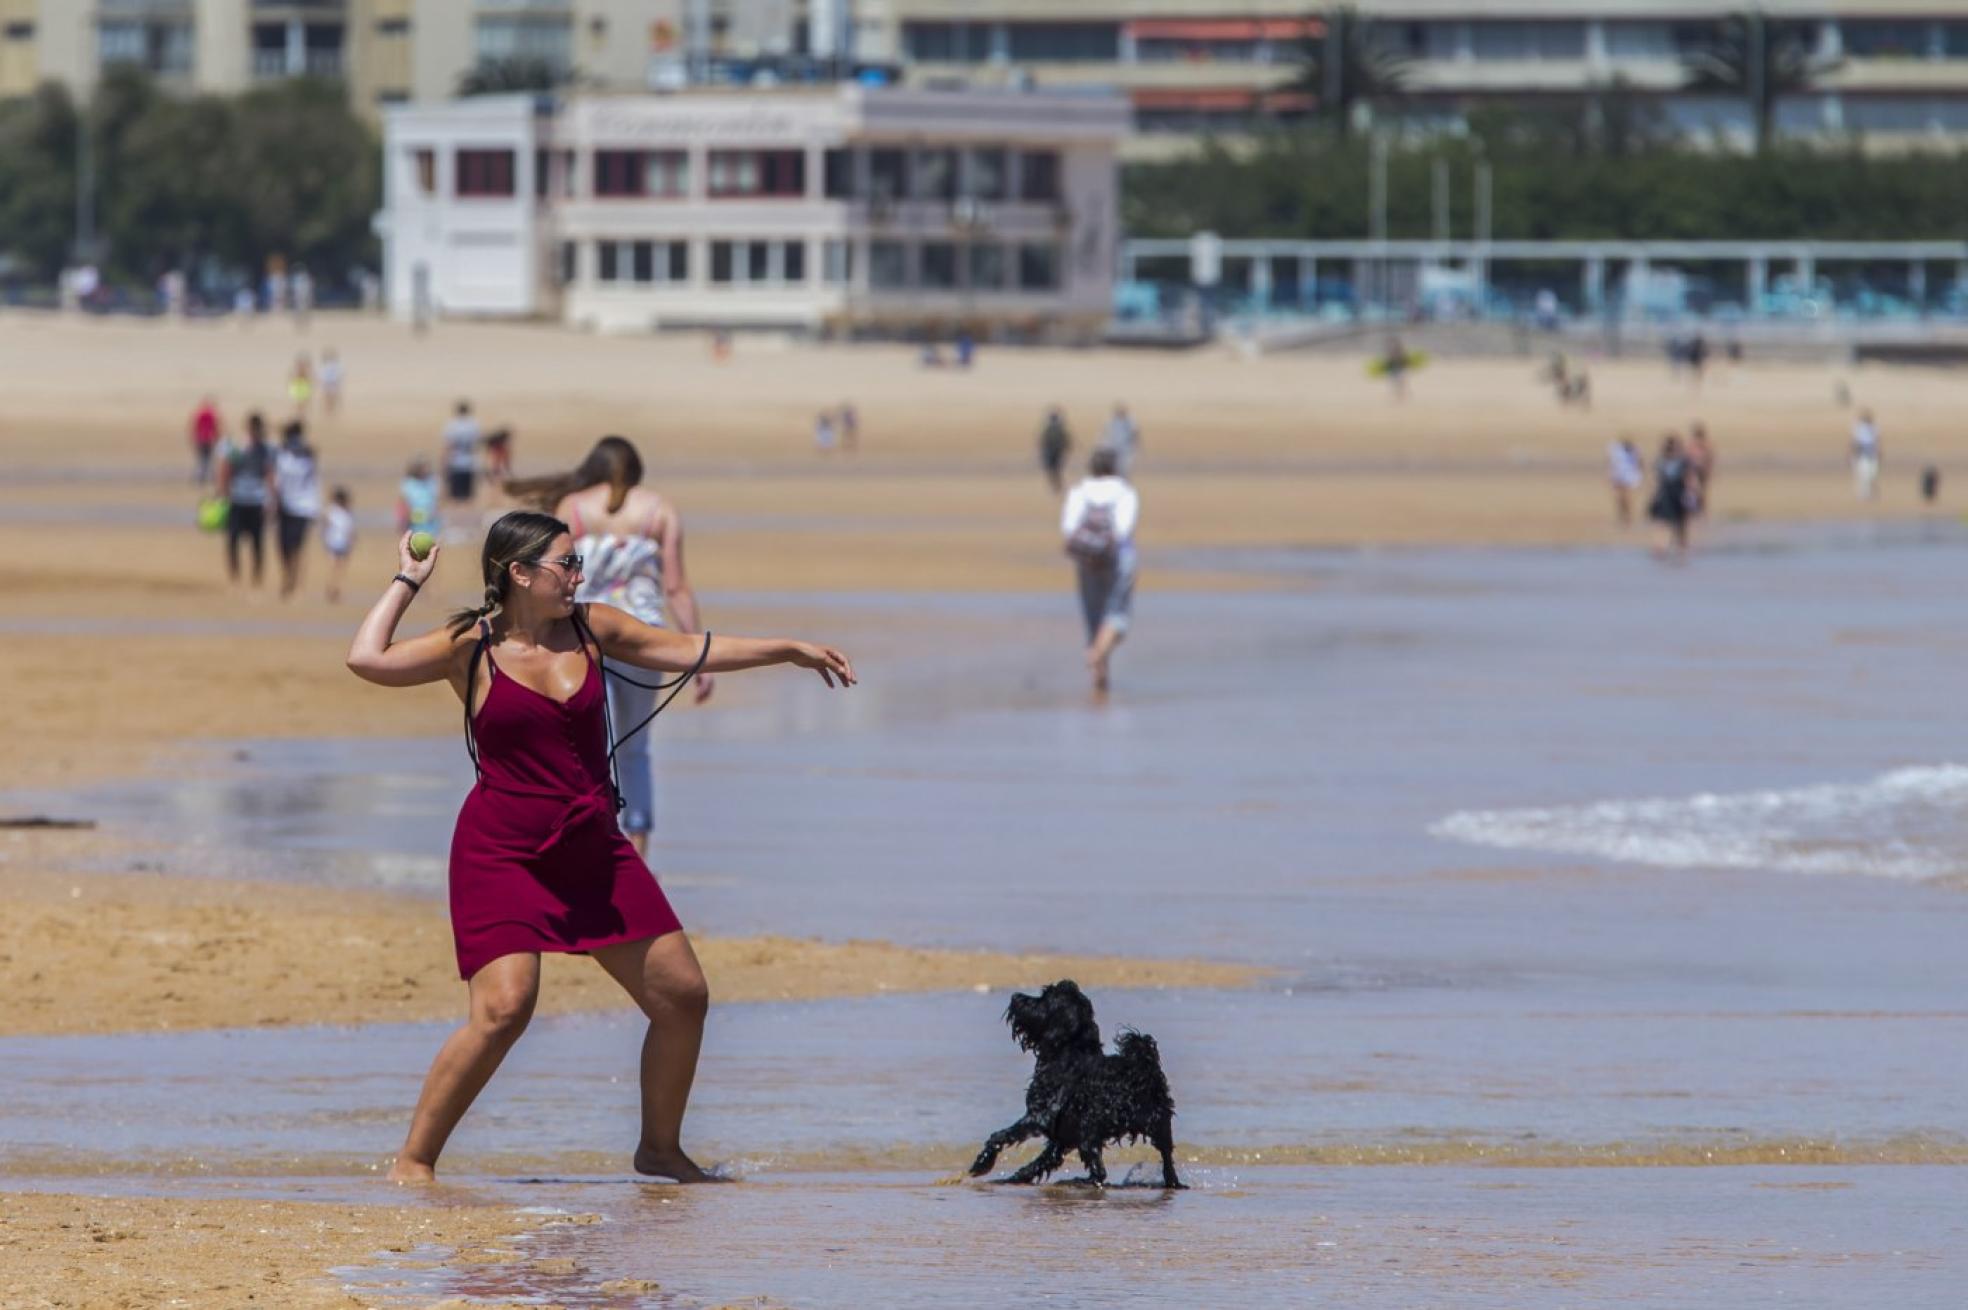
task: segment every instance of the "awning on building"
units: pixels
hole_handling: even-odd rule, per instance
[[[1315,18],[1266,18],[1262,19],[1142,19],[1129,22],[1125,27],[1131,38],[1203,42],[1288,41],[1323,34],[1323,24]]]
[[[1315,99],[1307,93],[1292,91],[1261,91],[1239,88],[1141,88],[1131,92],[1131,101],[1136,109],[1218,112],[1252,111],[1287,112],[1309,110]]]

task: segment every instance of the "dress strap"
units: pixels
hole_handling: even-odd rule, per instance
[[[488,665],[488,677],[496,677],[496,665],[492,662],[489,651],[490,637],[489,621],[482,617],[479,621],[480,636],[469,659],[464,699],[464,731],[467,748],[476,776],[482,780],[483,776],[475,740],[473,699],[474,695],[476,671],[481,659]]]

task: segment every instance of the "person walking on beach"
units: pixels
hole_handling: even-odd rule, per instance
[[[523,503],[552,504],[554,516],[569,524],[586,575],[576,599],[612,605],[646,624],[692,634],[701,630],[696,598],[685,574],[682,521],[673,504],[642,484],[644,468],[635,446],[620,436],[603,437],[572,473],[509,483],[506,490]],[[648,735],[628,740],[617,755],[623,805],[619,823],[639,853],[646,853],[655,815],[653,771]],[[611,718],[623,734],[655,713],[657,692],[647,687],[619,679],[607,685]],[[700,705],[710,698],[715,682],[708,672],[695,678],[694,699]]]
[[[1055,495],[1064,491],[1063,470],[1072,441],[1063,411],[1056,405],[1049,408],[1039,439],[1039,454],[1041,466]]]
[[[1656,488],[1649,507],[1649,517],[1662,526],[1662,539],[1656,553],[1665,558],[1681,559],[1687,555],[1690,465],[1680,438],[1671,432],[1664,439],[1655,464]]]
[[[287,386],[288,396],[296,415],[305,417],[311,404],[314,388],[310,357],[304,352],[297,355]]]
[[[858,412],[855,406],[851,402],[841,404],[838,411],[838,430],[842,454],[851,455],[857,452],[859,435]]]
[[[1094,452],[1089,462],[1089,475],[1068,493],[1060,521],[1067,554],[1074,560],[1087,640],[1086,659],[1096,693],[1104,695],[1110,686],[1110,658],[1129,630],[1136,569],[1135,530],[1139,515],[1139,495],[1121,475],[1114,451],[1104,446]]]
[[[221,435],[222,423],[214,397],[208,395],[202,398],[190,421],[189,434],[194,456],[194,484],[202,487],[209,484],[214,453]]]
[[[345,376],[344,367],[336,351],[331,348],[323,351],[316,373],[325,415],[333,417],[339,412]]]
[[[817,453],[823,456],[830,454],[835,447],[836,433],[833,415],[826,411],[821,411],[816,417],[813,430],[815,448]]]
[[[1102,433],[1098,448],[1111,451],[1115,456],[1116,476],[1125,478],[1131,476],[1134,461],[1141,443],[1140,430],[1125,404],[1117,403]]]
[[[281,570],[280,596],[284,599],[292,595],[299,583],[303,553],[311,529],[322,508],[318,463],[315,451],[306,441],[304,425],[298,420],[290,420],[284,427],[282,444],[275,458],[278,517],[277,540]]]
[[[265,420],[257,410],[246,417],[247,439],[245,445],[231,445],[220,465],[217,493],[227,501],[226,548],[228,578],[236,584],[240,581],[240,549],[242,542],[250,546],[252,583],[257,587],[263,581],[266,511],[274,492],[275,468],[274,453],[267,439]]]
[[[1611,443],[1608,449],[1609,476],[1613,494],[1616,520],[1621,527],[1628,527],[1632,521],[1632,496],[1644,482],[1644,463],[1640,451],[1631,439],[1623,437]]]
[[[1689,517],[1692,523],[1698,523],[1707,517],[1716,463],[1716,453],[1703,422],[1697,421],[1691,424],[1687,455],[1689,466]]]
[[[346,486],[336,486],[323,517],[322,542],[331,560],[325,598],[331,603],[339,603],[348,562],[355,540],[355,520],[352,512],[350,492]]]
[[[686,934],[653,874],[614,823],[603,680],[622,666],[659,673],[726,672],[784,663],[816,671],[831,686],[853,686],[854,669],[839,650],[793,640],[695,636],[648,625],[609,605],[576,602],[584,564],[566,524],[545,514],[514,510],[492,524],[480,553],[485,601],[421,636],[398,640],[395,631],[417,591],[432,575],[440,550],[416,560],[407,533],[399,544],[399,569],[356,631],[346,662],[357,677],[389,688],[448,682],[464,707],[466,739],[478,777],[455,824],[449,864],[450,909],[459,974],[468,983],[469,1019],[446,1040],[432,1063],[389,1177],[397,1183],[434,1182],[436,1162],[453,1130],[524,1030],[538,1000],[541,953],[587,953],[626,991],[648,1019],[640,1060],[641,1131],[632,1159],[636,1172],[690,1183],[713,1179],[683,1149],[681,1131],[708,1008],[708,987]]]
[[[456,403],[453,418],[447,422],[442,434],[447,499],[456,504],[469,504],[473,499],[482,433],[469,401],[461,400]]]
[[[1851,460],[1855,493],[1860,500],[1876,499],[1881,453],[1880,437],[1872,412],[1868,408],[1859,412],[1852,431],[1851,446]]]

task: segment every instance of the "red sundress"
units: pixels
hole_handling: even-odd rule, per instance
[[[575,953],[679,931],[681,924],[649,868],[617,825],[611,784],[602,675],[585,641],[589,664],[582,686],[563,703],[499,673],[487,647],[480,658],[490,689],[471,726],[480,778],[461,807],[452,842],[449,867],[449,901],[460,977],[468,979],[492,959],[522,951]]]

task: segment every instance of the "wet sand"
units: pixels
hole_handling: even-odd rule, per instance
[[[214,1310],[269,1306],[334,1310],[378,1304],[370,1289],[351,1295],[328,1270],[388,1258],[407,1270],[430,1275],[448,1268],[460,1272],[507,1255],[513,1238],[554,1221],[549,1216],[524,1216],[507,1206],[465,1203],[401,1205],[315,1203],[261,1199],[101,1196],[0,1192],[0,1304],[25,1310],[138,1310],[143,1307],[186,1306]]]
[[[7,979],[8,1004],[0,1013],[0,1036],[391,1022],[462,1017],[466,989],[457,978],[447,917],[430,899],[271,884],[155,876],[35,871],[32,856],[0,837],[0,975]],[[718,1002],[806,999],[937,990],[1009,989],[1071,976],[1100,987],[1213,987],[1250,985],[1264,971],[1244,966],[1191,961],[915,949],[882,941],[821,942],[777,936],[711,937],[696,940],[696,948]],[[627,1008],[629,1003],[611,980],[584,958],[549,956],[542,989],[541,1014]],[[45,857],[74,842],[45,838],[37,843]]]

